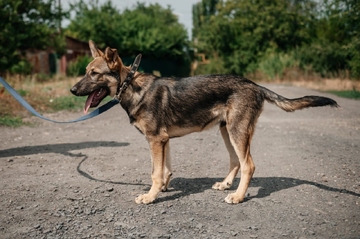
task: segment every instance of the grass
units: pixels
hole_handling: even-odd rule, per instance
[[[13,127],[11,128],[19,127],[25,124],[28,124],[23,122],[21,117],[17,117],[5,115],[0,117],[0,126]]]
[[[49,101],[49,106],[53,112],[64,110],[68,110],[72,111],[81,109],[83,108],[86,101],[86,97],[65,96],[64,96],[62,96]]]
[[[70,87],[79,79],[74,78],[54,79],[50,82],[32,81],[27,79],[23,80],[12,79],[9,77],[8,83],[13,86],[22,97],[36,110],[40,113],[51,113],[63,110],[77,111],[83,108],[87,97],[74,97],[69,91]],[[11,127],[18,127],[24,125],[30,125],[21,119],[31,116],[31,114],[22,106],[0,85],[0,126]]]
[[[51,113],[63,110],[75,111],[79,110],[83,108],[87,97],[62,96],[52,99],[48,97],[44,96],[39,97],[35,97],[31,100],[26,99],[38,112],[43,113]],[[0,119],[0,126],[11,127],[19,127],[23,125],[29,125],[28,123],[23,122],[22,118],[31,114],[27,112],[26,113],[26,109],[19,105],[15,99],[11,99],[7,102],[10,104],[6,107],[5,104],[0,106],[0,112],[1,110]],[[10,106],[16,104],[15,108]]]
[[[360,99],[360,91],[355,90],[351,90],[337,91],[331,90],[333,91],[328,91],[329,93],[334,94],[341,97],[353,99]]]

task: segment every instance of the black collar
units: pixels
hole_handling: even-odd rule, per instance
[[[119,100],[120,103],[121,101],[121,94],[125,91],[128,86],[128,85],[133,78],[134,75],[138,68],[139,67],[142,55],[140,53],[135,59],[127,76],[123,82],[121,84],[120,74],[114,72],[108,73],[111,75],[116,78],[118,82],[117,91],[114,97],[115,99]]]

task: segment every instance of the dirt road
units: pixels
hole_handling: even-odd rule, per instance
[[[360,102],[344,99],[310,90],[288,86],[265,85],[271,89],[287,97],[296,97],[315,94],[329,96],[336,100],[342,108],[337,109],[326,107],[308,109],[292,113],[287,113],[267,103],[258,123],[251,150],[256,167],[255,175],[251,183],[246,201],[237,205],[227,205],[223,200],[229,192],[214,191],[210,187],[227,174],[229,159],[218,129],[190,135],[170,141],[174,174],[169,191],[161,194],[154,205],[135,205],[134,198],[150,188],[150,159],[146,140],[136,129],[131,126],[125,113],[119,106],[94,119],[74,124],[55,124],[37,120],[37,127],[1,128],[0,139],[0,238],[355,238],[360,238]],[[74,119],[82,114],[62,112],[49,116],[59,120]],[[239,181],[237,179],[230,191],[236,188]]]

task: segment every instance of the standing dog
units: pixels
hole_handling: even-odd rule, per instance
[[[230,157],[230,170],[224,181],[215,183],[212,188],[218,190],[229,189],[237,173],[241,169],[241,180],[236,192],[230,194],[225,198],[225,202],[235,204],[243,201],[255,168],[250,151],[250,144],[254,131],[256,122],[262,110],[265,100],[276,105],[282,109],[289,112],[309,107],[326,106],[338,107],[337,103],[329,98],[317,96],[306,96],[294,99],[287,99],[247,79],[238,76],[222,75],[197,76],[185,78],[176,78],[158,77],[150,74],[134,72],[134,76],[127,80],[127,88],[120,90],[121,105],[128,114],[130,121],[146,138],[150,146],[152,165],[152,185],[149,193],[138,196],[134,201],[139,204],[145,204],[152,203],[161,191],[165,191],[169,184],[172,173],[171,169],[169,139],[183,136],[190,133],[203,131],[216,125],[220,125],[220,130]],[[129,74],[131,68],[124,66],[119,56],[116,49],[106,48],[105,53],[98,49],[93,42],[89,41],[91,52],[94,59],[86,68],[86,75],[70,89],[75,96],[88,96],[85,107],[85,114],[91,106],[95,107],[108,95],[115,96]]]

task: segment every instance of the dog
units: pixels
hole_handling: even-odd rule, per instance
[[[290,112],[310,107],[327,106],[338,107],[337,102],[327,97],[315,96],[306,96],[294,99],[288,99],[269,90],[243,77],[231,75],[211,75],[177,78],[159,77],[148,73],[132,72],[133,76],[126,80],[131,73],[131,68],[124,65],[116,49],[107,47],[103,53],[90,39],[89,45],[93,59],[86,68],[86,75],[69,90],[76,96],[88,96],[84,109],[85,113],[92,107],[97,107],[106,96],[116,96],[121,88],[119,97],[121,106],[128,114],[130,121],[147,139],[151,153],[152,169],[151,175],[152,185],[148,193],[135,198],[136,204],[148,204],[154,202],[160,192],[167,190],[172,175],[169,140],[176,137],[180,137],[193,132],[199,132],[218,125],[230,157],[230,169],[228,174],[222,182],[216,182],[211,188],[218,190],[225,190],[230,188],[239,170],[241,171],[241,180],[235,193],[228,194],[224,201],[230,204],[236,204],[243,201],[255,168],[250,151],[250,145],[257,120],[263,108],[264,101],[274,104],[283,110]],[[127,80],[126,87],[123,86]]]

